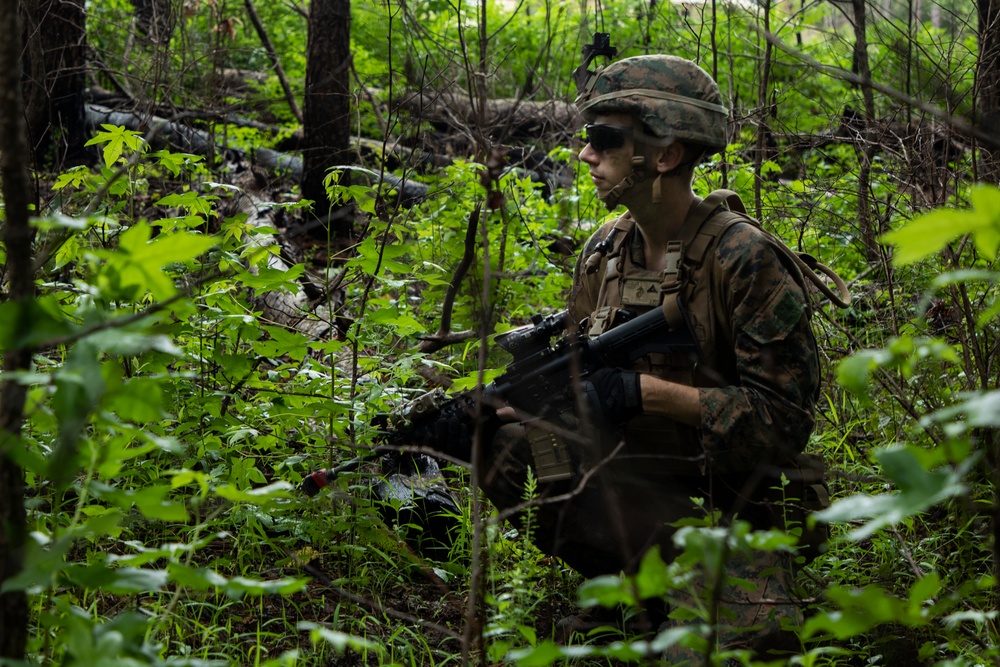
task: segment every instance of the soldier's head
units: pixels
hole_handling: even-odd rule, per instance
[[[590,78],[575,102],[588,126],[587,133],[590,149],[610,151],[630,143],[633,155],[642,157],[651,149],[662,148],[678,142],[684,147],[684,157],[679,166],[663,176],[690,176],[692,169],[706,158],[723,150],[726,146],[728,111],[724,106],[718,86],[708,73],[691,61],[667,54],[631,57],[613,63]],[[623,193],[645,178],[656,178],[641,173],[647,166],[643,160],[633,160],[633,174],[601,197],[610,208],[614,208]],[[616,125],[606,122],[608,118],[624,118],[630,121]]]

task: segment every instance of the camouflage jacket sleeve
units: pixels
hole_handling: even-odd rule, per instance
[[[814,425],[814,411],[820,382],[816,342],[810,324],[809,302],[800,281],[795,278],[799,271],[750,224],[737,224],[725,232],[717,246],[719,280],[715,292],[730,320],[719,334],[716,344],[732,345],[736,382],[732,386],[700,389],[701,442],[712,469],[720,473],[750,470],[762,462],[784,463],[805,447]]]

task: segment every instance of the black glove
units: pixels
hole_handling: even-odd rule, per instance
[[[600,427],[608,427],[620,425],[643,413],[640,373],[619,369],[601,368],[587,377],[581,384],[581,388],[584,393],[590,418],[594,424]]]
[[[453,457],[467,461],[471,461],[472,432],[468,424],[455,417],[444,417],[436,421],[433,426],[434,433],[433,442],[428,445],[432,448]]]

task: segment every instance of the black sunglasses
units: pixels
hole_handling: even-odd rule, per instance
[[[604,124],[587,124],[584,128],[585,132],[584,139],[596,152],[601,153],[607,151],[624,147],[626,136],[632,136],[633,128]]]

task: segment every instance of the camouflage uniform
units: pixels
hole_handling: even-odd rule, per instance
[[[794,465],[795,455],[803,449],[813,428],[819,375],[815,341],[810,327],[808,297],[790,269],[754,226],[740,223],[730,228],[718,242],[711,279],[715,288],[702,296],[722,299],[724,308],[710,310],[707,303],[688,303],[693,329],[700,332],[714,331],[712,338],[699,340],[704,359],[692,382],[698,389],[703,423],[697,430],[657,416],[642,415],[627,426],[623,447],[591,477],[583,492],[564,502],[542,506],[535,510],[536,535],[543,550],[560,557],[587,577],[631,569],[648,546],[659,543],[666,559],[674,554],[669,523],[694,514],[691,497],[711,498],[716,509],[738,514],[761,529],[775,525],[771,507],[754,502],[779,480],[781,467]],[[482,482],[494,504],[508,508],[522,501],[524,475],[532,460],[523,424],[504,426],[489,449]],[[592,237],[578,263],[569,306],[575,321],[593,314],[602,274],[585,275],[581,265],[600,238],[601,231]],[[606,433],[580,452],[582,471],[592,470],[620,444],[620,434]],[[643,359],[635,369],[676,380],[684,362]],[[628,242],[633,263],[642,256],[639,234]],[[550,494],[567,492],[577,481],[548,490]]]
[[[633,369],[699,388],[701,423],[697,429],[654,415],[640,415],[626,425],[623,433],[592,433],[570,416],[564,425],[590,438],[575,450],[580,474],[572,481],[541,486],[542,502],[532,511],[533,533],[539,549],[559,557],[586,577],[634,570],[644,552],[655,543],[668,563],[676,554],[671,523],[697,514],[692,498],[706,498],[706,507],[747,520],[760,530],[780,523],[766,497],[784,469],[793,466],[812,432],[819,381],[817,348],[810,324],[810,306],[801,272],[757,226],[746,221],[728,225],[708,246],[702,262],[695,264],[685,255],[687,278],[680,300],[702,353],[699,363],[666,355],[646,356]],[[717,120],[722,105],[717,86],[705,92],[706,74],[687,61],[666,56],[646,56],[617,62],[589,83],[577,101],[583,114],[631,113],[658,136],[671,135],[714,152],[725,146],[725,125]],[[642,236],[633,228],[617,246],[617,257],[602,257],[596,271],[588,262],[616,222],[603,227],[591,237],[577,263],[569,306],[572,322],[590,318],[608,302],[607,290],[619,290],[613,298],[639,314],[648,309],[628,304],[626,285],[658,280],[659,274],[644,270]],[[504,509],[519,504],[531,456],[523,423],[502,427],[488,450],[479,480],[494,504]],[[778,616],[795,613],[788,605],[761,604],[761,600],[788,597],[788,583],[780,572],[761,580],[756,594],[728,588],[739,627],[747,627],[776,611]],[[752,564],[733,564],[729,570],[747,579],[755,571],[785,564],[771,554]],[[645,79],[638,84],[623,80],[637,60]],[[625,188],[649,179],[639,169]],[[712,215],[734,215],[720,207]],[[546,503],[544,498],[559,495],[559,502]],[[612,207],[621,190],[606,203]],[[609,273],[609,258],[617,262]]]

